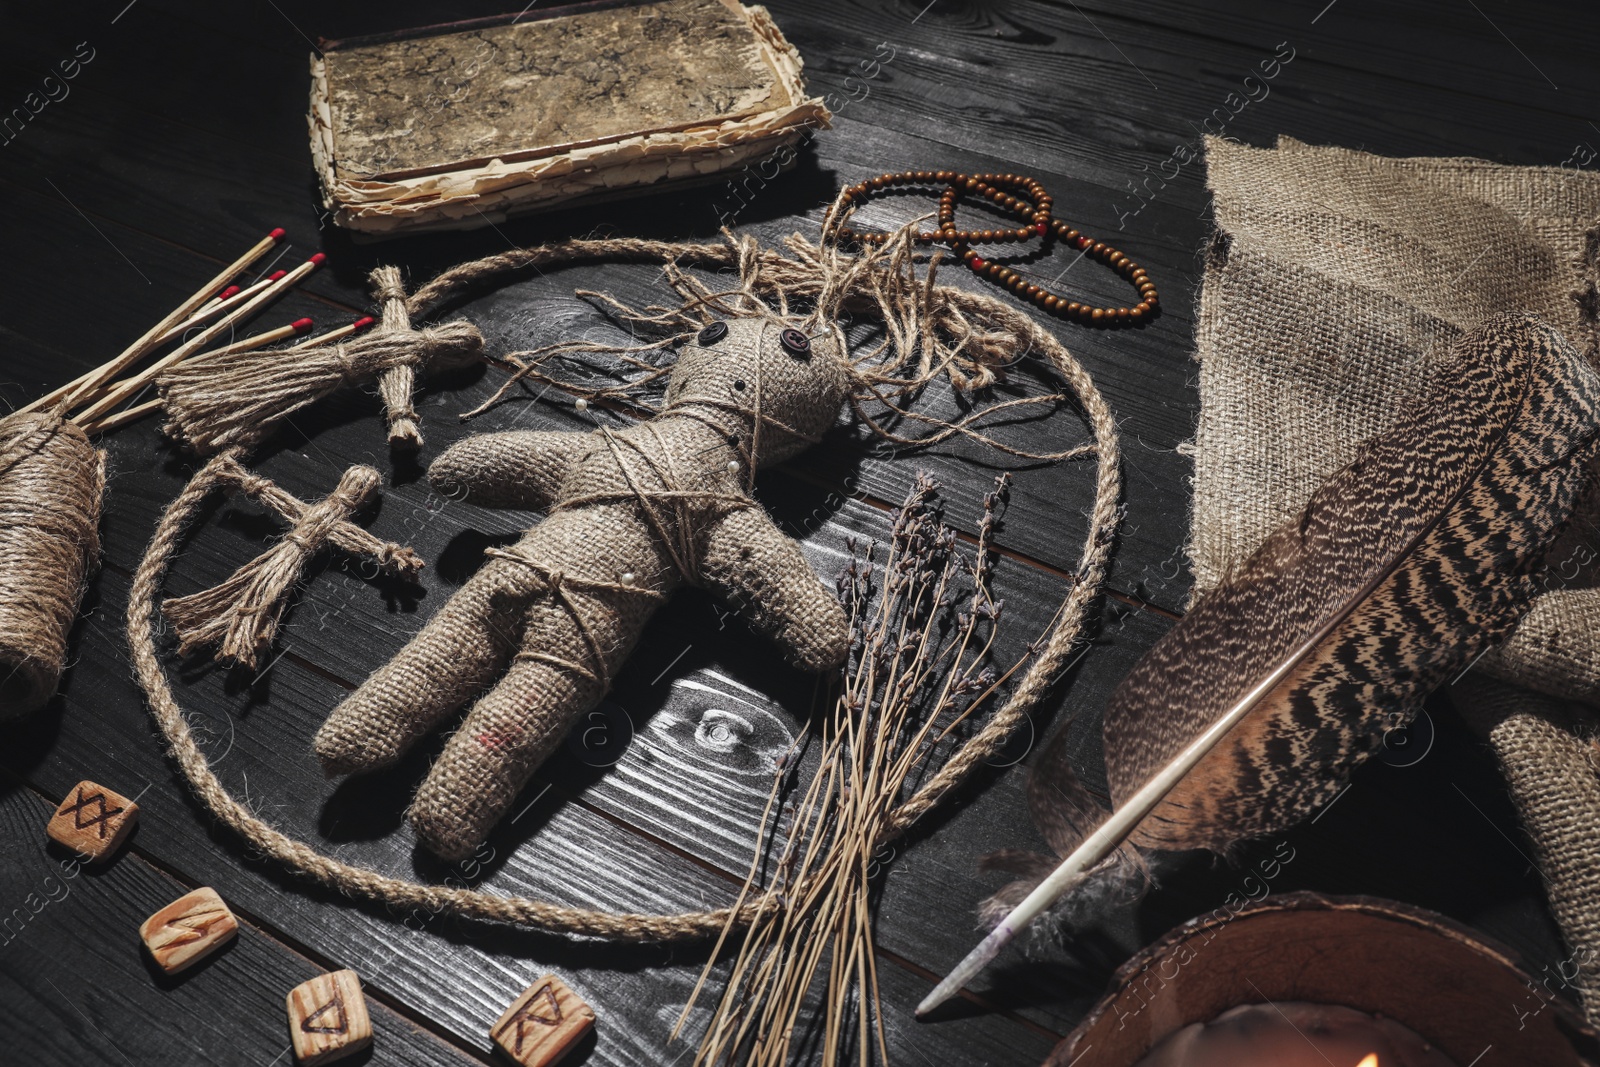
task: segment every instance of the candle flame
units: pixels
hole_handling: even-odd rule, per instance
[[[1357,1067],[1379,1067],[1379,1060],[1376,1053],[1369,1053],[1366,1057],[1361,1060]]]

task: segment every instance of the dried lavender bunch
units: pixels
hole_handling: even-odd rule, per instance
[[[780,804],[781,785],[792,776],[794,759],[784,759],[775,778],[762,839],[738,903],[755,902],[757,914],[735,957],[728,982],[693,1063],[781,1067],[798,1053],[796,1042],[808,1039],[805,1012],[822,993],[821,1047],[825,1067],[854,1058],[864,1067],[876,1056],[887,1063],[873,948],[872,912],[881,875],[880,850],[896,833],[893,814],[918,781],[950,755],[952,734],[986,705],[1033,653],[1033,646],[1004,672],[992,663],[1004,603],[992,597],[993,540],[1010,484],[1003,473],[986,498],[976,546],[969,551],[942,518],[938,483],[921,473],[898,512],[886,546],[847,542],[852,557],[837,582],[852,623],[852,651],[831,711],[820,724],[821,757],[815,773],[798,797]],[[760,857],[777,844],[779,826],[786,827],[773,878],[764,888],[756,886]],[[727,932],[707,965],[707,975],[720,956]]]

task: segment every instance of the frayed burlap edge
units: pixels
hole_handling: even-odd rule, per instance
[[[1218,227],[1208,255],[1196,334],[1202,402],[1194,447],[1196,473],[1190,544],[1196,597],[1213,587],[1370,435],[1387,427],[1430,367],[1459,333],[1499,310],[1535,309],[1560,327],[1593,363],[1600,351],[1600,176],[1561,168],[1518,168],[1467,159],[1388,160],[1342,149],[1316,148],[1283,137],[1274,151],[1214,142],[1207,145]],[[1554,698],[1478,676],[1455,695],[1469,723],[1487,737],[1501,764],[1522,822],[1539,855],[1551,907],[1573,952],[1553,978],[1575,989],[1591,1021],[1600,1022],[1600,838],[1600,790],[1583,711]],[[1507,645],[1482,659],[1479,671],[1569,699],[1600,700],[1600,591],[1591,587],[1595,552],[1576,558],[1571,540],[1551,551],[1553,579]],[[1343,176],[1383,175],[1362,187],[1359,222],[1313,220],[1318,212],[1337,215],[1347,182],[1323,179],[1314,190],[1295,190],[1294,173],[1322,165]],[[1294,418],[1329,431],[1315,447],[1295,447]],[[1424,234],[1420,264],[1396,233]],[[1415,363],[1387,357],[1409,350],[1422,355]],[[1463,217],[1499,233],[1470,233]]]

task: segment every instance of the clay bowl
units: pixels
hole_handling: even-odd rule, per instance
[[[1191,1023],[1207,1022],[1237,1005],[1288,1002],[1343,1006],[1398,1021],[1464,1067],[1576,1067],[1600,1065],[1600,1041],[1567,1000],[1552,993],[1561,986],[1553,971],[1537,980],[1522,970],[1512,951],[1445,917],[1398,903],[1375,898],[1296,893],[1266,898],[1235,913],[1213,914],[1182,924],[1133,957],[1113,975],[1112,990],[1050,1055],[1044,1067],[1132,1067],[1163,1039]]]

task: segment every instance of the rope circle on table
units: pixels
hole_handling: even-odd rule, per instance
[[[743,927],[774,903],[764,898],[740,906],[677,914],[639,914],[601,911],[471,889],[417,883],[337,860],[271,826],[238,800],[225,787],[195,739],[157,652],[158,598],[170,565],[208,495],[224,484],[224,471],[241,460],[247,449],[238,446],[211,458],[167,507],[134,576],[128,607],[128,633],[135,673],[171,755],[199,799],[216,818],[263,854],[299,875],[349,896],[384,904],[625,942],[656,943],[692,941],[716,936],[732,921]],[[1097,460],[1095,500],[1073,587],[1054,616],[1042,648],[1006,704],[891,815],[885,841],[903,833],[998,751],[1061,672],[1083,637],[1088,611],[1104,583],[1120,517],[1120,453],[1115,419],[1088,373],[1057,339],[1021,311],[987,295],[941,285],[935,290],[955,307],[999,321],[1025,338],[1076,396],[1090,426]],[[426,313],[488,275],[528,267],[619,258],[712,267],[740,266],[741,249],[728,245],[615,238],[572,241],[509,252],[453,267],[413,294],[407,302],[414,316]],[[767,263],[788,262],[771,249],[760,251]]]

